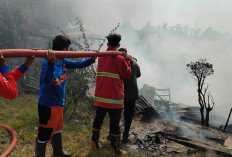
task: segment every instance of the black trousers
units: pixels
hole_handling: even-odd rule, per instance
[[[128,138],[129,134],[130,127],[132,122],[132,120],[134,116],[135,101],[136,101],[135,99],[131,99],[129,100],[124,100],[124,129],[123,138]]]
[[[120,123],[122,109],[112,109],[97,107],[96,113],[93,124],[93,128],[97,129],[101,129],[101,127],[103,123],[104,118],[107,112],[108,112],[110,119],[110,132],[113,134],[118,134],[122,133],[120,132],[119,121]]]

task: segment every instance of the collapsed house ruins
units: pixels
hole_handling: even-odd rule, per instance
[[[129,152],[133,154],[140,153],[142,152],[148,156],[189,156],[193,155],[206,156],[232,156],[232,136],[228,132],[223,134],[223,127],[220,125],[222,124],[217,117],[211,117],[210,122],[211,120],[210,127],[201,126],[200,114],[199,107],[191,107],[186,105],[173,103],[170,100],[170,90],[165,89],[162,91],[167,91],[168,94],[164,95],[165,96],[157,95],[156,88],[146,85],[140,91],[140,96],[136,103],[135,113],[136,115],[132,123],[130,135],[130,143],[126,146]],[[153,99],[157,96],[159,99]]]

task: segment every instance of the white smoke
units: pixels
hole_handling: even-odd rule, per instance
[[[149,44],[152,49],[151,52],[145,52],[140,48],[136,48],[135,45],[128,49],[134,56],[138,58],[138,62],[141,68],[142,74],[141,78],[137,80],[141,88],[142,84],[148,84],[153,86],[157,88],[171,88],[171,99],[175,102],[179,102],[194,106],[198,106],[197,91],[197,83],[191,76],[186,69],[186,65],[192,61],[196,61],[200,58],[206,58],[208,62],[212,64],[215,71],[215,74],[206,78],[206,83],[210,84],[209,90],[212,94],[216,103],[215,110],[221,111],[229,111],[232,104],[232,97],[230,96],[232,92],[232,83],[231,79],[232,75],[231,66],[232,66],[232,62],[230,62],[232,55],[231,50],[232,48],[231,41],[219,40],[211,40],[206,41],[202,40],[195,41],[189,40],[167,39],[159,41],[154,37],[149,39],[145,42],[148,45],[144,45],[144,50]],[[227,116],[227,112],[224,116]]]
[[[206,58],[209,63],[213,64],[215,72],[213,76],[206,78],[206,82],[211,84],[209,90],[212,94],[216,103],[215,109],[221,112],[225,112],[229,110],[232,105],[232,97],[230,96],[232,92],[231,84],[232,72],[231,68],[232,64],[231,60],[232,56],[231,52],[232,48],[231,40],[186,40],[175,38],[167,38],[160,40],[155,36],[151,36],[143,41],[143,45],[140,44],[139,37],[131,31],[128,30],[125,32],[121,30],[122,38],[121,46],[127,48],[129,53],[138,59],[138,62],[141,68],[142,76],[138,79],[139,87],[143,87],[143,84],[148,84],[158,88],[171,88],[171,101],[184,103],[189,105],[198,106],[197,97],[197,86],[195,81],[191,77],[186,69],[186,65],[192,61],[196,61],[200,58]],[[148,22],[153,26],[156,26],[166,22],[170,25],[181,24],[195,29],[195,27],[204,29],[211,27],[221,32],[232,32],[231,14],[232,4],[229,0],[217,1],[207,0],[203,1],[197,0],[178,0],[174,1],[166,0],[148,0],[144,1],[140,0],[97,0],[99,1],[91,0],[58,0],[45,2],[51,5],[51,10],[58,10],[53,12],[54,18],[60,21],[65,17],[71,20],[79,17],[83,24],[86,31],[95,34],[106,35],[119,23],[129,22],[133,28],[140,29]],[[62,14],[59,19],[59,9]],[[150,47],[149,51],[146,47]]]

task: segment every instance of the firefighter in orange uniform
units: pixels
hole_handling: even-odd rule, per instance
[[[124,52],[124,57],[119,55],[117,56],[113,56],[99,57],[98,60],[97,74],[95,92],[94,104],[97,108],[96,113],[93,124],[92,137],[92,149],[96,149],[101,148],[101,146],[98,141],[99,141],[100,131],[104,118],[107,112],[108,112],[110,119],[110,132],[111,146],[113,155],[125,155],[127,151],[120,149],[120,133],[121,135],[119,124],[121,116],[122,109],[124,108],[124,101],[123,103],[124,95],[124,88],[123,79],[127,79],[131,77],[132,72],[130,67],[129,56]],[[107,45],[108,47],[107,51],[116,51],[120,47],[121,35],[117,34],[112,34],[106,37],[108,41]]]

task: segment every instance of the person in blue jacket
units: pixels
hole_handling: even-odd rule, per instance
[[[63,151],[62,145],[61,134],[63,126],[63,110],[65,102],[66,94],[66,69],[75,68],[83,68],[88,66],[95,62],[95,58],[89,58],[82,60],[78,61],[74,61],[67,59],[54,58],[56,57],[53,51],[48,51],[46,55],[46,59],[42,65],[42,69],[40,79],[40,87],[38,104],[39,126],[37,131],[37,135],[35,149],[35,157],[44,157],[46,150],[46,144],[51,140],[52,145],[53,149],[53,156],[57,156],[68,157],[72,155]],[[52,43],[52,50],[61,51],[68,51],[69,46],[72,42],[66,37],[61,35],[57,35],[54,39]]]

